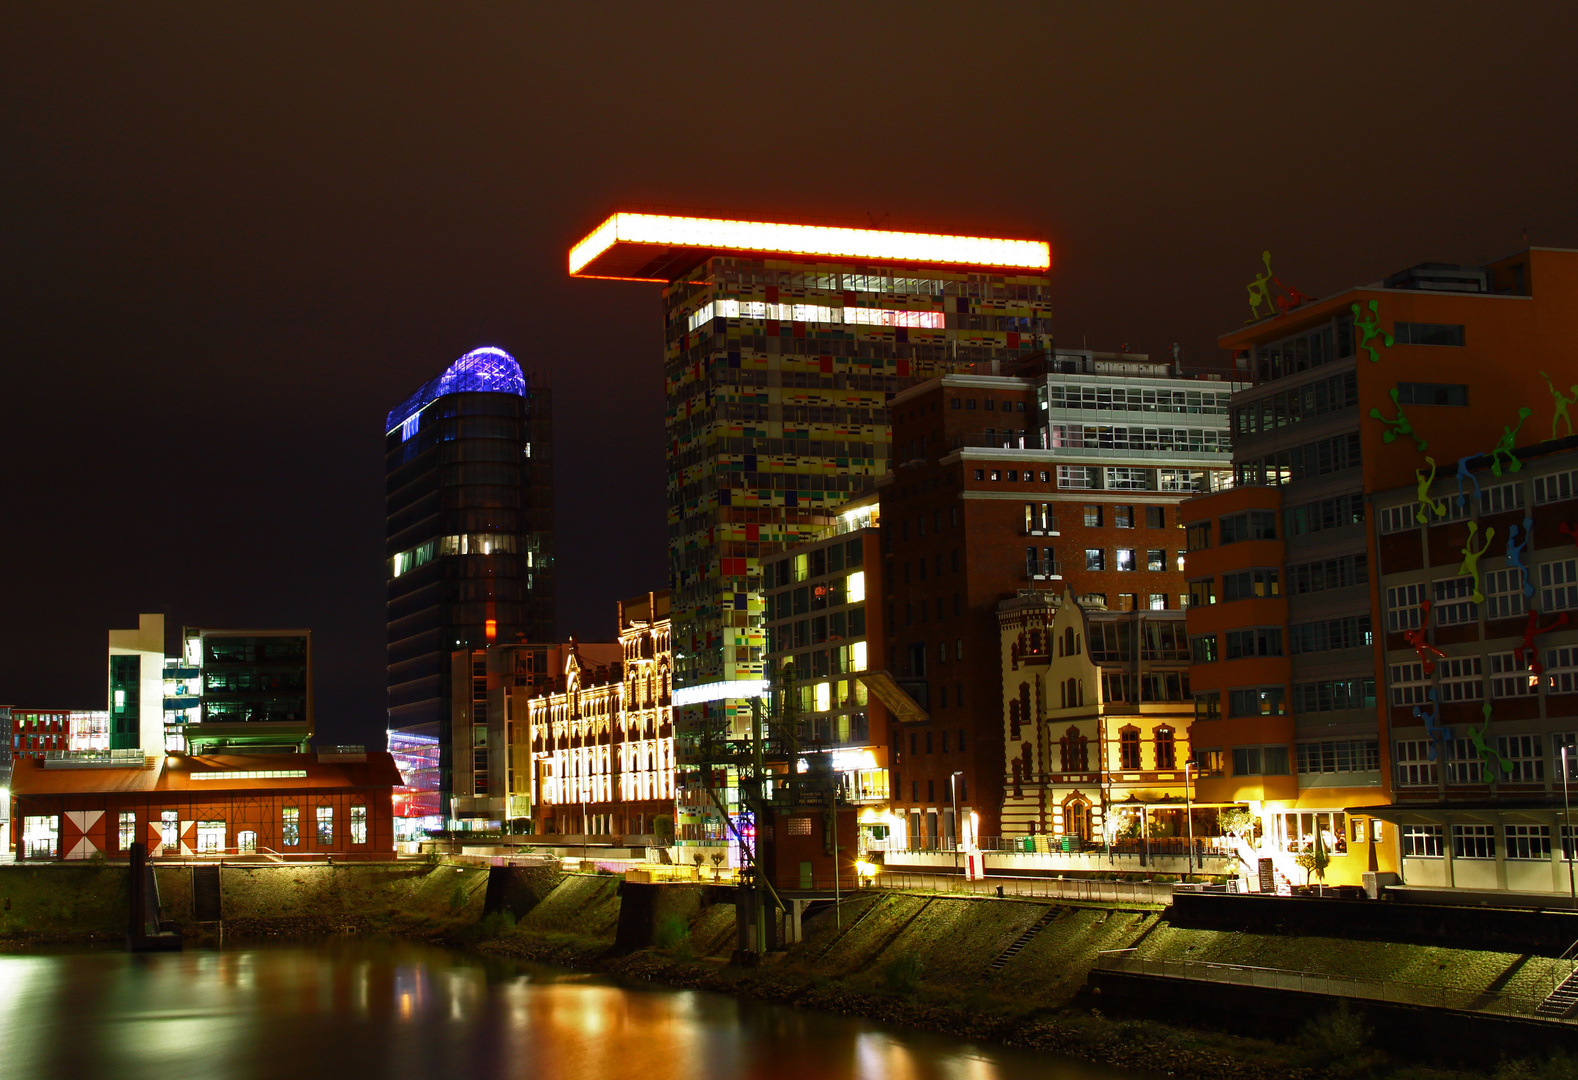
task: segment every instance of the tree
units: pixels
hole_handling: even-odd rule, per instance
[[[1257,820],[1253,812],[1246,808],[1230,807],[1218,811],[1218,823],[1224,834],[1238,836],[1247,840],[1254,831]]]
[[[1298,854],[1295,860],[1298,866],[1306,870],[1306,888],[1309,884],[1311,874],[1318,877],[1324,882],[1324,872],[1331,861],[1321,832],[1317,830],[1311,847]]]

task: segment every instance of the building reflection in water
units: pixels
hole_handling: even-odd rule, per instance
[[[622,988],[589,976],[491,962],[416,944],[337,939],[319,943],[134,957],[111,951],[41,956],[0,956],[0,1028],[8,1037],[4,1074],[38,1080],[112,1076],[119,1080],[163,1080],[198,1075],[208,1080],[405,1080],[570,1077],[587,1080],[1017,1080],[1116,1080],[1112,1070],[917,1033],[884,1030],[856,1020],[694,992]]]

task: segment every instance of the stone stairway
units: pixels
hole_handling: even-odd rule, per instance
[[[1016,956],[1056,917],[1058,909],[1049,907],[1037,921],[1028,928],[1002,953],[994,959],[988,967],[989,972],[998,973]]]
[[[193,904],[194,920],[198,922],[216,922],[222,920],[222,900],[220,884],[220,871],[218,866],[195,866],[192,870]]]

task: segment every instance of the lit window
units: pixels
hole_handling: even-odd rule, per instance
[[[352,844],[367,844],[367,807],[363,805],[353,805],[351,809],[350,840]]]
[[[867,670],[867,642],[861,641],[853,643],[850,647],[850,670],[857,672]]]
[[[333,822],[334,812],[332,807],[319,805],[316,809],[316,843],[319,848],[331,847],[333,843]]]
[[[863,571],[858,571],[849,575],[847,589],[847,600],[851,603],[863,602],[865,598],[865,576]]]
[[[828,711],[831,707],[831,685],[827,682],[818,682],[815,688],[815,710],[819,712]]]
[[[286,846],[295,846],[299,844],[299,807],[284,807],[282,813],[283,817],[282,824],[282,843]]]

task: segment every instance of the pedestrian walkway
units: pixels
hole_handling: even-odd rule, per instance
[[[874,888],[931,893],[1028,898],[1075,900],[1109,903],[1129,903],[1165,906],[1171,902],[1173,885],[1144,881],[1108,881],[1079,878],[1023,878],[994,876],[972,881],[956,875],[884,870],[874,880]]]

